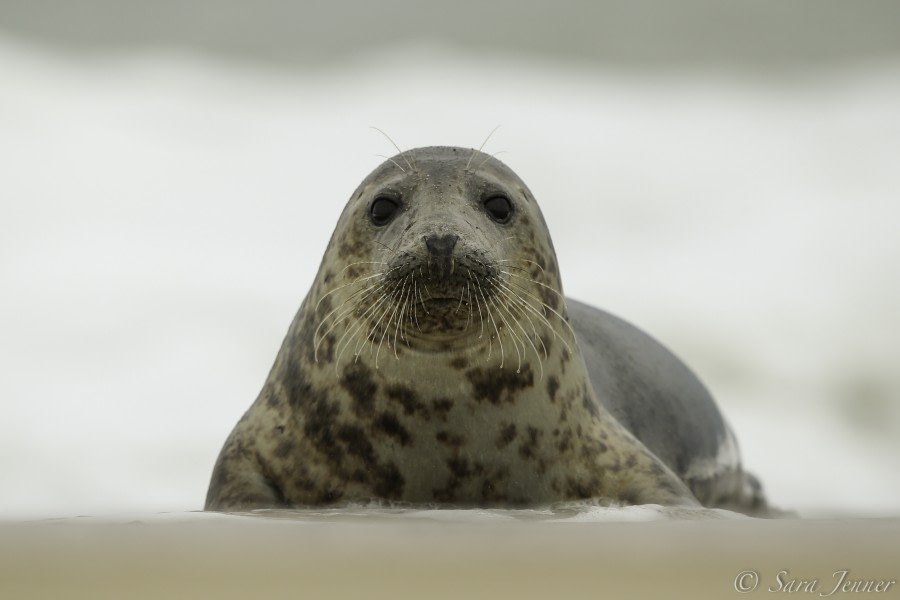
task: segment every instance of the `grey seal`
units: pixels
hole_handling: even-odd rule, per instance
[[[723,506],[751,512],[766,506],[758,481],[743,471],[735,438],[706,388],[679,359],[648,335],[618,317],[564,296],[551,237],[535,198],[519,177],[502,162],[479,151],[450,147],[428,147],[402,152],[377,167],[354,191],[341,215],[314,281],[288,331],[260,394],[227,437],[213,471],[204,508],[219,511],[315,506],[374,501],[423,505],[519,507],[583,500],[612,503]]]

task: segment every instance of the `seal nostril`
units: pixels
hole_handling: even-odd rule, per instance
[[[430,255],[435,258],[449,258],[459,238],[456,234],[435,235],[433,234],[424,237],[424,241]]]

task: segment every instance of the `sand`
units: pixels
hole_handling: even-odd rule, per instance
[[[684,515],[680,518],[582,522],[577,517],[559,520],[522,513],[512,516],[478,512],[432,511],[416,515],[381,515],[342,513],[256,517],[188,513],[127,520],[65,519],[0,525],[0,598],[567,598],[722,598],[792,593],[804,597],[898,597],[900,574],[900,519],[768,520]],[[831,593],[836,584],[851,586],[858,580],[885,591]],[[754,591],[741,594],[735,586],[758,586]]]

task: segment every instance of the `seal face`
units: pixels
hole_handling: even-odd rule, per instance
[[[538,204],[524,183],[505,164],[471,149],[433,147],[406,151],[386,161],[364,180],[345,206],[311,288],[292,323],[261,393],[225,442],[213,472],[206,503],[208,511],[303,506],[374,500],[471,506],[524,506],[587,498],[632,503],[733,505],[748,508],[762,503],[758,487],[741,472],[733,437],[705,389],[676,358],[642,332],[606,313],[564,298],[554,249]]]

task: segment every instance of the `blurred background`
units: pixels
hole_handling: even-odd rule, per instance
[[[229,430],[255,397],[318,265],[342,206],[361,179],[395,149],[369,126],[384,128],[402,148],[429,145],[477,146],[500,124],[486,147],[520,174],[540,201],[554,237],[567,293],[635,322],[681,355],[708,385],[737,433],[747,467],[760,476],[773,503],[809,515],[900,513],[900,219],[900,2],[655,0],[420,2],[195,0],[184,2],[0,0],[0,519],[201,509],[212,464]]]

